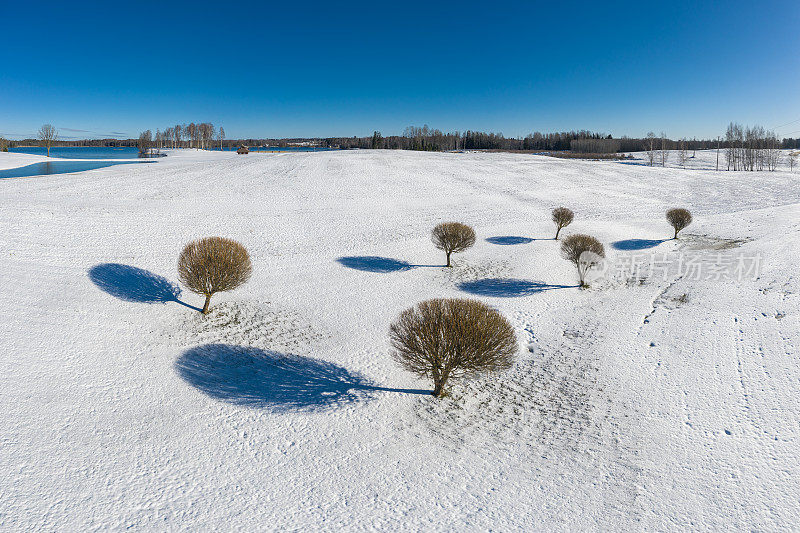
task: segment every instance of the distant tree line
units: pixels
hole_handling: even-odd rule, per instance
[[[263,146],[282,147],[302,145],[346,149],[396,149],[426,151],[489,150],[540,152],[563,152],[605,154],[646,151],[649,164],[665,164],[671,151],[679,150],[679,161],[685,162],[687,152],[699,150],[724,149],[731,169],[749,169],[772,168],[776,149],[800,149],[800,138],[786,138],[782,139],[758,126],[747,128],[732,124],[725,136],[714,139],[687,139],[671,140],[663,133],[657,136],[651,132],[644,138],[624,136],[617,138],[601,133],[584,130],[545,133],[535,132],[522,137],[507,138],[501,133],[468,130],[463,132],[443,132],[427,125],[407,127],[400,136],[384,136],[378,131],[367,137],[287,138],[280,139],[266,138],[227,139],[224,129],[209,122],[196,123],[192,122],[158,129],[148,137],[145,130],[138,138],[66,140],[55,138],[48,141],[51,146],[105,146],[163,148],[231,149],[243,145],[251,147]],[[5,141],[8,147],[42,144],[42,138]]]
[[[322,146],[349,149],[398,149],[428,151],[469,150],[546,151],[569,151],[583,153],[649,152],[659,164],[666,163],[669,152],[677,150],[684,153],[728,147],[729,143],[739,141],[735,139],[669,139],[663,132],[657,136],[651,132],[644,138],[624,136],[617,138],[601,133],[584,130],[545,133],[535,132],[520,138],[505,138],[502,133],[491,133],[468,130],[464,132],[445,132],[425,125],[421,127],[408,126],[400,136],[384,136],[377,130],[369,137],[337,137],[321,139],[303,139],[307,141],[319,141]],[[769,142],[783,149],[800,149],[800,139],[786,138],[781,141],[775,137]]]
[[[800,138],[783,138],[781,144],[783,149],[800,149]]]
[[[322,144],[327,147],[374,149],[398,149],[428,151],[469,150],[514,150],[537,151],[563,151],[570,150],[572,141],[578,139],[602,139],[610,136],[585,130],[577,131],[548,133],[534,132],[523,138],[507,138],[501,133],[485,132],[469,130],[462,132],[453,132],[445,133],[440,130],[426,126],[410,126],[405,129],[402,135],[385,137],[376,130],[371,137],[337,137],[321,139]]]
[[[621,143],[619,139],[595,138],[583,138],[581,139],[572,139],[570,145],[570,149],[572,152],[583,153],[616,153],[620,151]]]

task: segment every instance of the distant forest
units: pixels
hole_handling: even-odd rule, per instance
[[[52,146],[103,146],[136,147],[143,149],[155,149],[180,147],[195,148],[221,148],[232,149],[243,145],[251,147],[268,146],[274,147],[311,146],[345,149],[395,149],[428,151],[485,150],[543,152],[569,151],[584,153],[620,153],[652,150],[654,138],[658,140],[659,148],[669,150],[685,149],[690,151],[697,150],[735,147],[740,140],[731,136],[730,129],[725,136],[717,139],[668,139],[662,134],[657,137],[653,133],[644,138],[623,137],[615,138],[607,134],[583,130],[545,133],[535,132],[521,138],[506,138],[503,134],[468,130],[463,132],[445,132],[425,126],[408,126],[401,135],[384,136],[378,131],[366,137],[290,138],[276,139],[268,138],[226,139],[224,129],[215,127],[209,123],[191,123],[156,130],[154,135],[150,129],[141,133],[139,138],[124,139],[52,140]],[[40,145],[41,139],[8,140],[0,139],[0,147]],[[782,149],[800,149],[800,138],[784,138],[778,142]]]

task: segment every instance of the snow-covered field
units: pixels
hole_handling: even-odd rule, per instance
[[[573,161],[518,154],[455,154],[372,151],[238,155],[177,150],[156,164],[120,166],[68,175],[0,180],[0,530],[449,530],[787,530],[800,524],[800,172],[714,172],[714,152],[699,152],[687,170],[616,162]],[[499,376],[454,386],[451,397],[438,401],[424,393],[431,385],[399,369],[388,356],[388,326],[401,310],[429,297],[476,297],[500,309],[517,329],[521,349],[515,367]],[[193,310],[203,298],[177,288],[176,261],[185,242],[210,234],[231,237],[247,245],[254,263],[253,278],[242,289],[214,296],[208,318]],[[559,257],[549,211],[562,203],[576,211],[576,220],[564,233],[587,232],[606,243],[606,272],[586,291],[577,290],[575,268]],[[428,236],[435,223],[455,219],[475,226],[479,241],[446,269]],[[674,242],[663,212],[674,205],[690,208],[696,221]],[[43,160],[34,155],[0,154],[0,169]]]

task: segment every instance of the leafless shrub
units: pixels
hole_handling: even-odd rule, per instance
[[[794,166],[798,163],[797,162],[798,156],[800,156],[800,152],[794,151],[787,153],[788,162],[789,160],[790,171],[793,171]]]
[[[552,210],[552,221],[556,224],[557,230],[555,237],[555,240],[558,240],[559,234],[562,228],[566,227],[573,221],[574,217],[574,213],[570,209],[563,207],[558,207]]]
[[[179,277],[182,283],[195,293],[205,295],[206,300],[202,311],[203,315],[208,313],[211,296],[215,293],[235,289],[247,281],[251,275],[252,267],[248,252],[242,245],[233,240],[220,237],[207,237],[187,244],[181,253],[178,264]]]
[[[151,130],[142,131],[139,136],[137,145],[139,150],[139,157],[145,157],[149,155],[153,143]]]
[[[419,303],[415,307],[405,310],[390,327],[390,341],[393,348],[392,357],[407,370],[423,377],[432,379],[434,386],[433,395],[440,398],[449,379],[469,378],[481,373],[503,370],[511,367],[518,348],[514,329],[499,312],[476,300],[460,299],[434,299]]]
[[[580,283],[581,287],[586,287],[585,277],[589,270],[598,265],[605,256],[604,247],[597,239],[591,236],[583,234],[575,234],[569,236],[564,239],[561,245],[561,254],[563,258],[568,260],[575,264],[578,270]]]
[[[447,259],[447,267],[451,267],[450,256],[453,253],[458,253],[467,249],[473,245],[476,239],[475,231],[470,226],[460,223],[452,222],[438,224],[432,231],[432,240],[436,248],[445,251]]]
[[[674,227],[674,239],[678,238],[678,232],[688,226],[692,221],[692,216],[688,210],[683,208],[674,208],[667,211],[666,216],[667,220]]]

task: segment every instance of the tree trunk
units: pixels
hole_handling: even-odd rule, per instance
[[[558,240],[559,235],[561,227],[562,226],[557,226],[557,230],[554,241],[555,240]]]
[[[447,260],[446,265],[446,267],[451,267],[451,263],[450,258],[451,252],[447,252],[446,255]]]
[[[678,230],[679,229],[675,228],[674,235],[673,239],[677,239],[678,234]]]
[[[439,382],[435,382],[434,391],[433,389],[432,395],[437,398],[441,397],[443,391],[444,385],[445,384],[441,381],[437,381]]]
[[[211,295],[209,294],[210,295],[206,295],[204,306],[202,310],[202,314],[207,314],[209,310]]]

